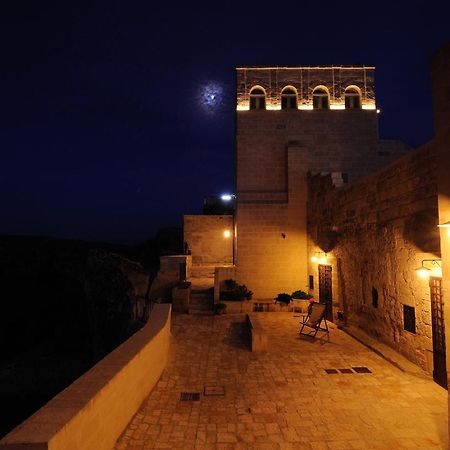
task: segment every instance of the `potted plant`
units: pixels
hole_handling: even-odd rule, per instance
[[[312,295],[309,294],[301,290],[296,290],[298,291],[293,292],[291,296],[292,298],[293,299],[308,300],[312,298]]]
[[[218,315],[221,315],[226,313],[226,311],[227,305],[223,303],[219,302],[219,303],[214,304],[214,313]]]
[[[286,293],[279,293],[277,297],[275,298],[275,302],[284,305],[289,305],[292,299],[291,295]]]
[[[239,285],[234,279],[228,279],[224,281],[225,285],[225,289],[221,292],[220,296],[221,300],[232,301],[236,301],[249,300],[252,298],[253,292],[249,290],[245,285]]]

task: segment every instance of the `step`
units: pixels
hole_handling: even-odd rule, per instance
[[[189,314],[194,315],[200,315],[209,316],[214,314],[212,310],[203,310],[193,309],[189,308]]]
[[[192,276],[188,279],[191,283],[192,289],[206,289],[214,286],[214,278],[202,277],[192,277]]]
[[[215,270],[215,266],[210,266],[206,265],[204,266],[200,265],[198,266],[195,265],[191,266],[190,271],[191,277],[199,277],[214,278]]]
[[[213,303],[213,299],[211,299],[208,297],[200,297],[202,298],[196,297],[192,298],[192,296],[190,299],[189,306],[198,306],[212,308],[214,301]]]

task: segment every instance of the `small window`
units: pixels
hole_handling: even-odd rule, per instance
[[[376,288],[372,287],[372,305],[374,308],[378,308],[378,292]]]
[[[250,109],[253,110],[262,110],[266,109],[266,95],[265,91],[262,87],[258,86],[256,86],[251,89],[250,94]]]
[[[309,289],[314,290],[314,277],[313,275],[309,275]]]
[[[344,94],[345,98],[345,108],[348,109],[360,109],[361,107],[361,96],[359,88],[355,86],[350,86],[348,87],[347,87]]]
[[[297,109],[297,92],[295,88],[291,86],[287,86],[282,90],[281,95],[281,108],[284,109]]]
[[[316,109],[329,109],[329,93],[326,87],[319,86],[314,89],[313,94],[313,108]]]
[[[415,334],[416,332],[415,310],[415,308],[407,305],[403,305],[404,330],[408,331]]]

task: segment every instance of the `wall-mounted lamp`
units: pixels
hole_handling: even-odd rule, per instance
[[[447,222],[440,224],[436,225],[439,227],[442,228],[450,228],[450,221],[447,221]]]
[[[424,259],[421,263],[421,267],[415,269],[417,276],[422,279],[428,279],[431,275],[439,277],[442,276],[441,265],[441,260],[435,259]],[[426,266],[427,263],[432,268]]]
[[[450,237],[450,221],[447,221],[447,222],[440,224],[436,225],[440,228],[443,228],[447,230],[447,235],[449,235]]]
[[[327,253],[323,252],[315,252],[313,256],[311,257],[311,261],[314,263],[318,263],[323,264],[327,263]]]
[[[223,234],[225,238],[230,238],[231,236],[231,231],[229,230],[224,230]]]
[[[226,202],[233,200],[235,197],[235,195],[229,194],[222,194],[220,198],[222,198],[220,199]]]

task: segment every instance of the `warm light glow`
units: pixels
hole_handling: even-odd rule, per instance
[[[431,276],[436,277],[442,277],[441,260],[437,259],[424,259],[421,263],[421,267],[415,269],[417,276],[422,279],[427,279]],[[428,267],[425,266],[428,265]]]
[[[315,254],[311,257],[311,261],[314,263],[325,264],[327,263],[327,253],[323,252],[315,252]]]
[[[417,276],[422,279],[426,279],[429,278],[430,274],[430,270],[423,267],[416,269]]]
[[[436,225],[441,228],[450,228],[450,221],[440,224]]]
[[[229,230],[224,230],[223,234],[225,238],[230,238],[231,236],[231,231]]]
[[[330,105],[330,110],[345,110],[345,103],[335,103]],[[381,111],[377,109],[375,104],[362,104],[362,110],[376,110],[378,114]],[[248,102],[244,102],[246,103],[238,104],[236,108],[238,111],[249,111],[249,106]],[[281,104],[267,104],[265,109],[273,111],[277,110],[281,110]],[[299,110],[313,110],[313,104],[301,104],[297,106]]]

